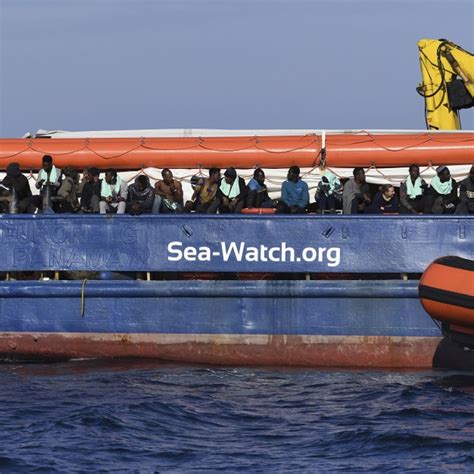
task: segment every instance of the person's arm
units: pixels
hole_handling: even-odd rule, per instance
[[[393,198],[393,203],[392,212],[397,213],[398,213],[400,209],[400,202],[397,196],[395,195]]]
[[[147,194],[145,201],[143,201],[142,206],[143,208],[147,210],[151,210],[152,207],[154,202],[155,196],[155,194],[153,188],[150,187],[149,191]]]
[[[126,201],[128,196],[128,187],[126,182],[122,180],[121,184],[119,194],[117,201]]]
[[[25,196],[28,197],[32,196],[32,193],[29,180],[27,179],[29,178],[24,177]]]
[[[372,214],[383,214],[384,210],[384,204],[382,196],[382,194],[379,190],[375,195],[371,206],[366,208],[366,212]]]
[[[109,196],[105,196],[104,193],[104,187],[105,179],[104,179],[101,184],[100,200],[103,201],[109,202],[111,201],[111,197]]]
[[[204,178],[201,178],[199,182],[196,185],[194,189],[194,192],[191,198],[191,201],[194,202],[198,197],[204,184]]]
[[[89,186],[87,182],[82,189],[81,198],[80,203],[81,201],[81,207],[86,208],[86,209],[90,207],[90,204],[92,195],[91,186]]]
[[[175,187],[172,189],[174,189],[174,193],[173,190],[172,190],[175,202],[182,205],[183,203],[183,194],[182,185],[180,181],[175,180],[174,183],[176,183]]]
[[[413,212],[413,209],[411,205],[408,201],[407,189],[407,185],[405,181],[400,184],[400,200],[402,205],[407,209]]]
[[[455,205],[458,201],[458,187],[457,183],[453,178],[452,181],[452,189],[449,195],[448,194],[443,201],[447,204],[451,206],[448,207],[452,207],[451,205]]]
[[[56,181],[52,183],[51,184],[57,189],[61,187],[62,183],[62,172],[60,169],[56,168],[57,173],[56,177]]]
[[[309,201],[309,189],[307,183],[303,182],[302,181],[303,187],[303,191],[301,199],[298,201],[297,205],[302,208],[305,209],[308,207]]]
[[[247,196],[247,187],[243,178],[239,177],[239,190],[240,192],[238,196],[236,196],[236,201],[240,202],[245,200]]]
[[[463,183],[465,182],[461,182],[460,185],[460,192],[459,197],[460,201],[464,204],[467,204],[469,200],[468,196],[467,195],[467,188],[466,184]]]
[[[42,186],[44,182],[44,179],[41,178],[42,175],[41,170],[40,170],[37,175],[35,185],[36,189],[41,189]]]
[[[287,204],[288,205],[290,205],[288,201],[289,201],[289,196],[287,186],[288,188],[288,185],[286,181],[282,184],[281,196],[281,200]]]
[[[163,181],[158,181],[155,185],[155,194],[161,196],[159,197],[165,198],[166,196],[166,195],[162,188]]]
[[[66,179],[61,185],[58,191],[58,196],[65,198],[71,193],[73,184],[71,179]]]

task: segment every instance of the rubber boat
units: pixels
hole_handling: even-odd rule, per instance
[[[0,215],[0,334],[0,357],[8,359],[59,360],[89,357],[141,357],[206,364],[411,368],[429,368],[443,336],[442,328],[431,319],[420,302],[418,288],[421,275],[431,262],[448,254],[471,259],[474,219],[470,216],[351,216],[317,215],[287,216],[264,214],[219,215],[35,215]],[[57,165],[113,167],[148,172],[161,166],[182,167],[188,177],[205,166],[246,166],[279,167],[272,171],[283,178],[292,163],[307,167],[305,179],[317,184],[320,160],[350,175],[350,167],[361,164],[372,171],[373,182],[405,177],[407,164],[422,162],[430,174],[437,163],[446,163],[464,177],[472,160],[472,132],[448,133],[404,133],[402,137],[387,132],[336,134],[305,131],[276,137],[270,133],[244,133],[226,138],[205,136],[116,137],[51,135],[41,138],[0,141],[1,167],[18,160],[24,169],[36,169],[42,154],[51,153]]]
[[[447,256],[435,260],[425,271],[420,279],[419,290],[420,299],[424,309],[441,327],[444,337],[438,347],[434,357],[434,366],[441,368],[474,370],[474,261],[454,256]]]

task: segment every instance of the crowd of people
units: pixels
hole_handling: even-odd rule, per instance
[[[94,168],[84,169],[81,181],[77,171],[69,167],[61,170],[54,165],[52,156],[45,155],[42,160],[42,167],[37,176],[35,184],[40,194],[33,195],[28,178],[22,174],[18,163],[10,163],[6,170],[6,176],[0,183],[0,212],[32,213],[36,212],[121,214],[174,213],[190,212],[211,214],[220,213],[239,213],[245,208],[260,208],[273,209],[280,214],[302,214],[312,211],[320,213],[369,214],[474,214],[474,165],[470,170],[469,175],[458,184],[446,166],[439,166],[436,170],[436,176],[428,183],[421,177],[418,165],[410,166],[406,180],[401,183],[398,197],[394,185],[384,184],[372,196],[363,168],[354,168],[352,177],[344,183],[329,169],[321,168],[321,178],[315,193],[315,202],[310,204],[309,186],[301,177],[299,166],[291,166],[281,188],[281,198],[275,199],[270,198],[265,181],[265,172],[257,167],[248,183],[232,168],[228,168],[221,177],[221,169],[211,167],[207,178],[197,178],[193,184],[194,191],[190,201],[184,202],[182,183],[174,177],[171,169],[162,169],[162,179],[152,186],[147,175],[139,174],[129,186],[114,169],[106,169],[101,180],[101,170]]]

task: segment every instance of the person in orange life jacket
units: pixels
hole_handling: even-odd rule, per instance
[[[220,182],[218,194],[220,200],[219,213],[240,213],[244,205],[247,195],[247,188],[244,180],[240,177],[238,177],[235,169],[231,167],[226,170],[223,177]]]
[[[114,169],[108,169],[105,173],[105,179],[102,180],[101,187],[101,200],[99,204],[100,212],[102,214],[115,211],[119,214],[124,214],[126,207],[126,201],[128,193],[126,182],[121,180],[120,176],[117,175],[117,171]]]
[[[437,175],[432,179],[427,193],[426,212],[433,214],[454,214],[458,201],[459,201],[457,193],[457,182],[451,177],[449,169],[445,166],[439,166],[436,170]]]
[[[416,214],[420,214],[425,211],[426,203],[426,194],[428,186],[424,180],[420,176],[419,165],[414,164],[409,167],[409,175],[406,180],[400,184],[400,214],[406,214],[411,213]]]
[[[305,213],[309,203],[309,189],[307,183],[300,179],[300,168],[297,166],[293,166],[288,169],[287,180],[282,185],[281,198],[277,207],[277,213],[288,214],[296,214]]]
[[[254,172],[253,178],[248,182],[247,187],[247,193],[246,208],[273,208],[274,206],[273,200],[269,197],[267,188],[265,184],[265,176],[264,172],[261,168],[257,168]]]
[[[460,191],[460,196],[459,194],[460,201],[456,209],[456,214],[474,214],[474,165],[473,165],[467,178],[463,180],[459,183]]]
[[[367,208],[367,213],[379,214],[398,213],[399,211],[399,201],[397,195],[396,197],[394,186],[389,184],[385,184],[381,186],[381,190],[377,192],[373,200],[373,204]]]

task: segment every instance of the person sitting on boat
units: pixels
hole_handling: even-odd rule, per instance
[[[155,192],[150,184],[149,179],[146,175],[140,175],[136,177],[135,182],[128,187],[127,212],[134,215],[139,215],[143,213],[152,213],[155,199]]]
[[[467,178],[463,180],[459,183],[460,189],[460,196],[459,194],[460,201],[456,208],[455,214],[474,214],[474,165],[473,165]]]
[[[79,199],[82,195],[82,192],[85,185],[89,182],[90,176],[90,168],[84,168],[82,173],[82,177],[77,187],[77,195]]]
[[[101,200],[99,206],[101,214],[114,211],[118,214],[124,214],[126,207],[126,201],[128,193],[126,182],[122,180],[115,169],[109,169],[105,171],[105,177],[102,181],[101,186]]]
[[[240,213],[246,201],[247,193],[247,188],[244,179],[238,176],[236,170],[231,167],[226,170],[223,177],[220,182],[218,194],[220,200],[219,213]]]
[[[32,202],[32,194],[29,182],[26,176],[22,174],[18,163],[14,162],[7,166],[5,178],[0,183],[0,188],[2,188],[3,194],[6,197],[11,195],[13,189],[16,194],[16,206],[18,213],[34,213],[35,208]],[[4,211],[9,212],[9,205],[4,205]]]
[[[78,183],[78,175],[77,171],[67,166],[63,171],[64,178],[59,189],[58,190],[57,195],[62,199],[58,201],[58,212],[63,213],[74,213],[78,211],[80,207],[77,195]]]
[[[396,195],[394,186],[390,184],[384,184],[374,197],[372,205],[365,209],[367,213],[378,214],[399,214],[399,200]]]
[[[183,191],[181,182],[175,179],[170,169],[164,168],[161,173],[163,179],[158,181],[155,185],[155,200],[153,212],[174,213],[179,213],[183,212]]]
[[[254,172],[253,177],[247,184],[247,191],[246,208],[273,208],[274,204],[273,200],[269,197],[267,187],[265,184],[265,176],[264,172],[261,168],[257,168]]]
[[[81,200],[81,208],[82,212],[87,213],[99,213],[100,207],[101,187],[102,181],[100,178],[100,170],[94,167],[89,169],[88,168],[87,181],[82,187]]]
[[[443,165],[438,167],[436,170],[437,175],[431,180],[427,195],[427,200],[426,207],[427,213],[436,214],[452,214],[454,213],[459,200],[457,194],[457,183],[451,176],[448,167]]]
[[[218,195],[219,184],[221,177],[221,170],[218,168],[211,168],[209,171],[209,177],[204,179],[203,177],[195,186],[193,195],[190,201],[187,202],[185,208],[187,212],[195,211],[197,213],[215,214],[217,212],[220,202]]]
[[[56,196],[62,180],[62,173],[60,169],[55,167],[53,163],[53,158],[49,155],[44,155],[42,159],[42,169],[39,170],[36,181],[35,187],[40,190],[40,196],[32,196],[32,202],[40,211],[43,210],[43,198],[48,192],[51,197]],[[52,203],[52,208],[57,211],[57,203]],[[47,197],[45,201],[48,201]]]
[[[420,174],[419,165],[414,164],[409,167],[409,175],[406,180],[400,184],[400,213],[405,214],[413,213],[414,214],[420,214],[425,212],[426,200],[426,193],[428,186],[425,181],[421,178]]]
[[[300,168],[297,166],[293,166],[288,169],[287,180],[282,183],[281,199],[278,204],[277,213],[292,214],[298,214],[305,213],[309,203],[309,189],[307,183],[300,178]]]
[[[328,169],[322,168],[321,171],[322,175],[321,180],[318,184],[318,187],[315,195],[315,199],[318,204],[319,210],[322,212],[328,211],[334,214],[337,206],[337,205],[342,199],[342,194],[343,188],[337,176]]]
[[[343,214],[362,214],[371,202],[368,184],[366,182],[364,169],[360,167],[353,168],[353,178],[351,178],[344,184],[343,199]]]

